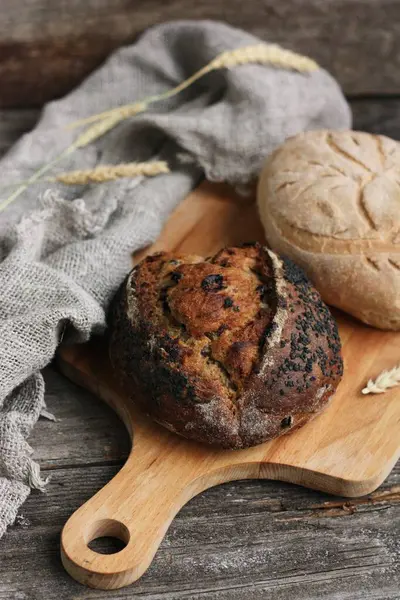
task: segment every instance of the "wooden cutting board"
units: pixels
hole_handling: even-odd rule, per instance
[[[174,516],[189,499],[203,490],[226,481],[248,478],[263,478],[284,480],[334,494],[352,497],[368,494],[381,484],[400,455],[400,387],[381,395],[361,395],[361,389],[367,380],[400,360],[400,334],[375,330],[337,312],[344,354],[345,374],[332,403],[326,412],[300,430],[278,439],[247,450],[229,451],[216,449],[185,440],[159,426],[140,413],[124,393],[111,371],[104,340],[98,338],[86,345],[64,348],[59,352],[58,363],[63,373],[107,402],[122,418],[134,440],[133,449],[125,465],[115,478],[70,517],[62,533],[61,553],[64,566],[75,579],[94,588],[111,589],[128,585],[140,577],[148,567]],[[227,187],[204,183],[185,200],[173,214],[157,242],[146,253],[162,249],[211,255],[224,245],[232,245],[251,240],[264,241],[254,201],[238,197]],[[115,536],[127,544],[123,551],[110,555],[98,554],[87,546],[92,540],[103,536]]]

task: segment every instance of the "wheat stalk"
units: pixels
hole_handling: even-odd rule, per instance
[[[69,148],[83,148],[101,137],[106,133],[116,126],[121,121],[125,118],[120,115],[113,115],[109,117],[94,125],[93,125],[80,134],[73,144]]]
[[[115,165],[100,165],[93,169],[81,170],[77,170],[58,174],[56,177],[50,180],[55,181],[68,185],[85,185],[91,183],[99,183],[114,180],[125,177],[150,176],[154,176],[162,173],[166,173],[170,172],[168,165],[165,161],[151,161],[153,162],[131,163],[123,163]]]
[[[64,129],[73,129],[83,125],[102,120],[107,117],[111,116],[117,109],[111,109],[95,114],[88,117],[77,120],[67,125]],[[123,105],[118,108],[119,114],[123,115],[123,118],[127,118],[135,115],[146,110],[147,106],[146,100],[142,102],[136,102],[132,104]]]
[[[371,394],[369,393],[377,394],[384,393],[386,390],[394,387],[400,385],[400,364],[390,370],[385,370],[379,374],[375,381],[370,379],[365,388],[361,390],[363,394]]]
[[[112,129],[123,120],[147,109],[152,103],[161,101],[176,95],[202,77],[211,71],[224,68],[229,68],[251,63],[258,64],[268,64],[282,68],[296,70],[300,72],[310,72],[318,69],[317,63],[313,60],[275,45],[257,44],[223,52],[191,76],[172,89],[157,95],[150,96],[141,101],[111,109],[71,123],[68,127],[72,128],[86,124],[95,123],[81,134],[75,141],[58,156],[50,162],[39,169],[24,184],[16,183],[17,188],[0,206],[0,212],[21,194],[31,184],[35,182],[53,166],[59,162],[65,157],[79,148],[83,148],[96,140]]]
[[[216,57],[210,62],[174,88],[158,95],[150,96],[139,102],[125,105],[96,114],[69,124],[67,128],[74,128],[91,122],[100,121],[113,115],[119,114],[123,118],[142,112],[147,109],[150,104],[161,101],[176,95],[191,85],[210,71],[253,63],[258,64],[269,64],[282,68],[296,70],[300,72],[311,72],[319,68],[318,64],[310,58],[282,48],[277,45],[257,44],[223,52]]]
[[[48,163],[44,165],[32,174],[32,176],[25,181],[14,184],[17,188],[13,193],[2,202],[0,204],[0,212],[2,211],[13,201],[27,189],[30,185],[39,181],[40,177],[46,173],[54,166],[59,163],[62,159],[73,151],[74,147],[69,147],[56,157]]]
[[[40,181],[40,177],[48,172],[51,168],[59,163],[64,158],[79,148],[83,148],[99,138],[110,130],[121,121],[125,118],[119,115],[114,115],[90,127],[86,130],[69,146],[51,161],[37,170],[33,174],[28,180],[14,184],[10,187],[18,186],[16,190],[0,204],[0,212],[4,209],[20,195],[31,185]]]

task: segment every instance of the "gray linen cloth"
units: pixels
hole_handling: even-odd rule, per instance
[[[265,65],[247,65],[213,72],[179,96],[158,104],[145,113],[129,119],[94,144],[69,156],[52,173],[92,167],[97,164],[152,160],[168,160],[172,172],[147,179],[142,177],[83,187],[44,183],[33,186],[0,214],[0,536],[15,519],[18,510],[32,488],[42,489],[45,484],[26,440],[33,426],[45,409],[43,380],[40,370],[50,362],[59,343],[84,342],[93,334],[100,334],[105,328],[105,311],[113,294],[129,269],[131,252],[154,241],[171,211],[201,178],[243,184],[255,178],[265,157],[286,138],[302,130],[325,128],[348,128],[351,120],[348,106],[335,80],[322,69],[306,75]],[[38,168],[52,159],[73,141],[77,134],[63,126],[77,119],[170,89],[225,50],[260,43],[256,37],[221,23],[208,21],[178,21],[151,28],[136,43],[114,53],[109,60],[69,95],[46,106],[34,130],[21,138],[0,162],[0,186],[26,179]],[[2,200],[8,195],[3,189],[0,194]]]

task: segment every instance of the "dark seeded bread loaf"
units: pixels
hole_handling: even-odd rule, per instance
[[[258,444],[305,424],[325,407],[340,381],[343,369],[340,343],[335,321],[318,294],[298,267],[256,243],[236,248],[226,248],[211,258],[160,253],[148,257],[133,269],[118,292],[111,313],[110,355],[114,367],[134,401],[140,401],[145,411],[165,427],[188,438],[228,448],[242,448]]]

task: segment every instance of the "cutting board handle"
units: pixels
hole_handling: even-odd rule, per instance
[[[196,478],[195,470],[178,468],[180,464],[173,447],[167,455],[165,445],[162,454],[156,442],[152,448],[147,447],[133,451],[124,467],[110,482],[71,516],[64,527],[61,538],[61,554],[64,567],[78,581],[91,587],[106,589],[116,589],[127,585],[138,579],[148,568],[174,516],[193,494],[190,483]],[[100,554],[89,548],[88,544],[95,539],[105,536],[116,537],[127,545],[120,551],[113,554]]]

